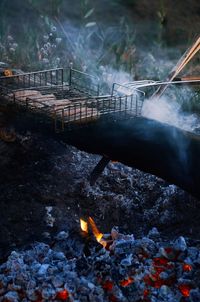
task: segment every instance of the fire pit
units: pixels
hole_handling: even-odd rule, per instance
[[[29,248],[13,251],[0,267],[0,301],[4,302],[31,301],[43,302],[47,301],[96,302],[110,301],[115,302],[184,302],[200,301],[199,280],[200,272],[199,268],[200,260],[199,242],[190,240],[181,236],[174,240],[164,239],[155,227],[151,229],[147,235],[140,238],[119,231],[118,227],[113,227],[109,233],[105,234],[100,231],[92,217],[80,219],[80,225],[74,225],[73,231],[60,231],[55,238],[47,243],[39,242],[32,244]],[[24,114],[31,124],[35,118],[39,129],[45,124],[49,130],[54,125],[55,135],[59,140],[66,136],[67,142],[78,143],[81,148],[86,144],[89,151],[104,155],[104,163],[108,163],[110,159],[121,161],[131,166],[139,163],[145,171],[145,159],[153,172],[159,170],[164,159],[175,160],[171,166],[165,161],[162,167],[163,177],[181,185],[197,195],[199,194],[197,168],[199,164],[199,141],[197,137],[174,128],[145,119],[140,117],[144,93],[137,88],[148,85],[158,85],[162,83],[143,82],[131,84],[134,94],[123,94],[128,89],[127,85],[114,84],[111,95],[99,95],[99,85],[94,85],[98,80],[74,69],[69,69],[69,82],[67,82],[65,73],[63,69],[57,69],[40,72],[12,75],[1,78],[1,92],[6,105],[14,106],[19,113],[21,123]],[[188,141],[194,157],[191,164],[187,166],[183,165],[182,159],[186,159],[185,145]],[[55,220],[52,214],[53,206],[46,206],[46,221],[49,227],[53,227]],[[178,148],[174,148],[174,138],[181,138],[181,142],[187,142]],[[115,197],[119,204],[123,199],[123,195],[118,193]],[[79,188],[89,194],[85,185],[80,183]],[[148,129],[143,138],[141,129]],[[82,76],[89,77],[89,81],[81,80]],[[144,150],[144,142],[147,147],[142,154],[140,144]],[[131,197],[137,198],[138,192],[134,192]],[[145,155],[150,145],[149,158]],[[133,178],[129,178],[132,190]],[[154,146],[157,151],[159,156],[154,152]],[[122,94],[116,96],[116,91]],[[118,142],[118,137],[124,138]],[[11,140],[16,139],[14,134]],[[159,145],[156,143],[159,136]],[[128,172],[124,178],[129,177]]]
[[[200,256],[199,245],[191,247],[183,236],[172,242],[167,242],[162,239],[157,229],[153,228],[146,236],[140,239],[135,239],[133,235],[127,235],[120,233],[117,227],[113,227],[110,234],[104,234],[99,231],[93,219],[89,216],[88,221],[81,220],[81,229],[68,233],[63,231],[58,234],[50,245],[42,243],[34,243],[30,249],[19,252],[13,251],[6,262],[0,266],[0,301],[10,302],[15,301],[83,301],[140,302],[168,301],[172,302],[187,301],[199,301],[200,297],[199,286],[199,270]]]

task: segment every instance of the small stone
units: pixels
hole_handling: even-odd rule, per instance
[[[38,297],[38,296],[35,290],[34,289],[30,289],[26,291],[27,298],[32,301],[37,301]]]
[[[5,301],[14,302],[18,302],[19,300],[19,296],[17,292],[13,291],[10,291],[5,294],[7,295],[4,295],[4,297]]]
[[[138,244],[137,245],[141,247],[143,251],[144,251],[149,255],[151,256],[155,254],[156,250],[157,250],[155,242],[153,240],[146,237],[144,237],[140,240],[138,240]]]
[[[200,264],[200,254],[199,252],[197,259],[195,261],[196,263]]]
[[[119,236],[119,228],[115,226],[114,226],[111,231],[111,236],[113,240],[117,240]]]
[[[197,289],[192,289],[190,292],[190,301],[193,302],[199,302],[200,300],[200,291]]]
[[[161,247],[159,250],[160,255],[164,257],[169,260],[174,260],[176,256],[176,251],[173,249],[175,248],[173,248],[169,246],[170,247]]]
[[[20,291],[21,290],[21,286],[19,285],[13,284],[15,283],[12,283],[8,284],[8,285],[7,289],[11,291]]]
[[[46,288],[42,289],[42,298],[48,301],[53,298],[55,297],[56,293],[57,292],[53,289],[51,288]]]
[[[56,237],[56,240],[60,241],[65,240],[68,238],[69,234],[68,232],[62,231],[61,232],[60,231]]]
[[[149,232],[147,236],[148,238],[152,239],[160,237],[160,234],[157,228],[155,227],[153,227]]]
[[[51,238],[51,234],[48,232],[43,232],[42,235],[45,239],[50,239]]]
[[[132,254],[129,255],[129,256],[124,259],[123,258],[120,264],[124,266],[128,266],[127,267],[132,265]]]
[[[66,259],[66,258],[63,252],[54,252],[53,255],[53,259],[56,260],[61,260],[61,261]]]
[[[168,296],[171,292],[170,288],[168,286],[164,285],[162,285],[160,289],[160,293],[159,294],[164,297]]]
[[[187,251],[188,252],[187,256],[188,254],[188,257],[192,259],[192,261],[194,261],[198,258],[199,250],[195,247],[189,247]]]
[[[88,282],[88,284],[87,284],[89,288],[90,290],[91,288],[91,290],[95,288],[95,286],[92,282]]]
[[[118,254],[129,253],[133,250],[135,243],[135,241],[133,240],[117,240],[119,241],[115,241],[111,248],[114,249],[114,253]]]
[[[41,275],[39,276],[44,275],[46,274],[49,267],[49,264],[42,264],[40,267],[39,272],[38,270],[38,275]]]
[[[14,251],[12,251],[9,257],[9,260],[14,260],[19,258],[20,256],[20,254],[18,252]]]
[[[174,241],[173,247],[176,251],[180,251],[184,252],[187,248],[187,245],[184,237],[182,236],[181,236],[177,239],[176,239],[175,243]]]
[[[159,276],[160,276],[161,279],[166,280],[169,278],[169,274],[166,272],[161,272]]]
[[[63,286],[63,282],[64,283],[62,278],[58,275],[54,277],[53,276],[52,283],[55,288],[61,288]]]
[[[4,288],[0,288],[0,296],[4,295],[4,294],[6,291],[6,289]]]

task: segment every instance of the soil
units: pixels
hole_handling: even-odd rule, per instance
[[[0,216],[0,260],[4,261],[11,250],[23,248],[35,241],[49,242],[57,232],[63,230],[67,231],[79,227],[79,218],[92,216],[101,230],[108,233],[114,225],[118,225],[125,233],[133,233],[137,236],[141,236],[147,233],[151,227],[156,226],[166,238],[173,238],[179,235],[184,235],[190,238],[199,239],[200,229],[198,222],[200,218],[199,201],[175,186],[156,177],[128,167],[118,163],[110,163],[107,167],[94,186],[90,186],[88,179],[92,170],[100,159],[99,155],[93,155],[80,151],[73,147],[56,141],[52,138],[46,137],[36,132],[28,132],[26,128],[24,132],[16,133],[16,139],[13,143],[0,140]]]

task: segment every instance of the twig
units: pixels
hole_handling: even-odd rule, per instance
[[[189,48],[180,59],[176,65],[172,70],[169,75],[167,79],[168,84],[164,85],[165,86],[160,86],[152,96],[151,98],[160,98],[168,86],[173,80],[181,71],[189,62],[200,49],[200,36],[190,48]]]

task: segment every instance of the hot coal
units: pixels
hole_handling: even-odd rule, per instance
[[[54,239],[51,246],[42,242],[33,244],[30,249],[19,251],[13,251],[6,262],[0,266],[0,301],[10,302],[15,301],[59,301],[102,302],[106,301],[135,302],[177,302],[186,301],[190,302],[199,301],[200,297],[199,287],[200,283],[200,245],[190,246],[187,239],[182,236],[173,241],[164,241],[156,228],[151,229],[147,236],[136,240],[133,235],[124,235],[115,228],[111,232],[112,244],[105,249],[90,236],[77,231],[72,233],[60,232]]]

